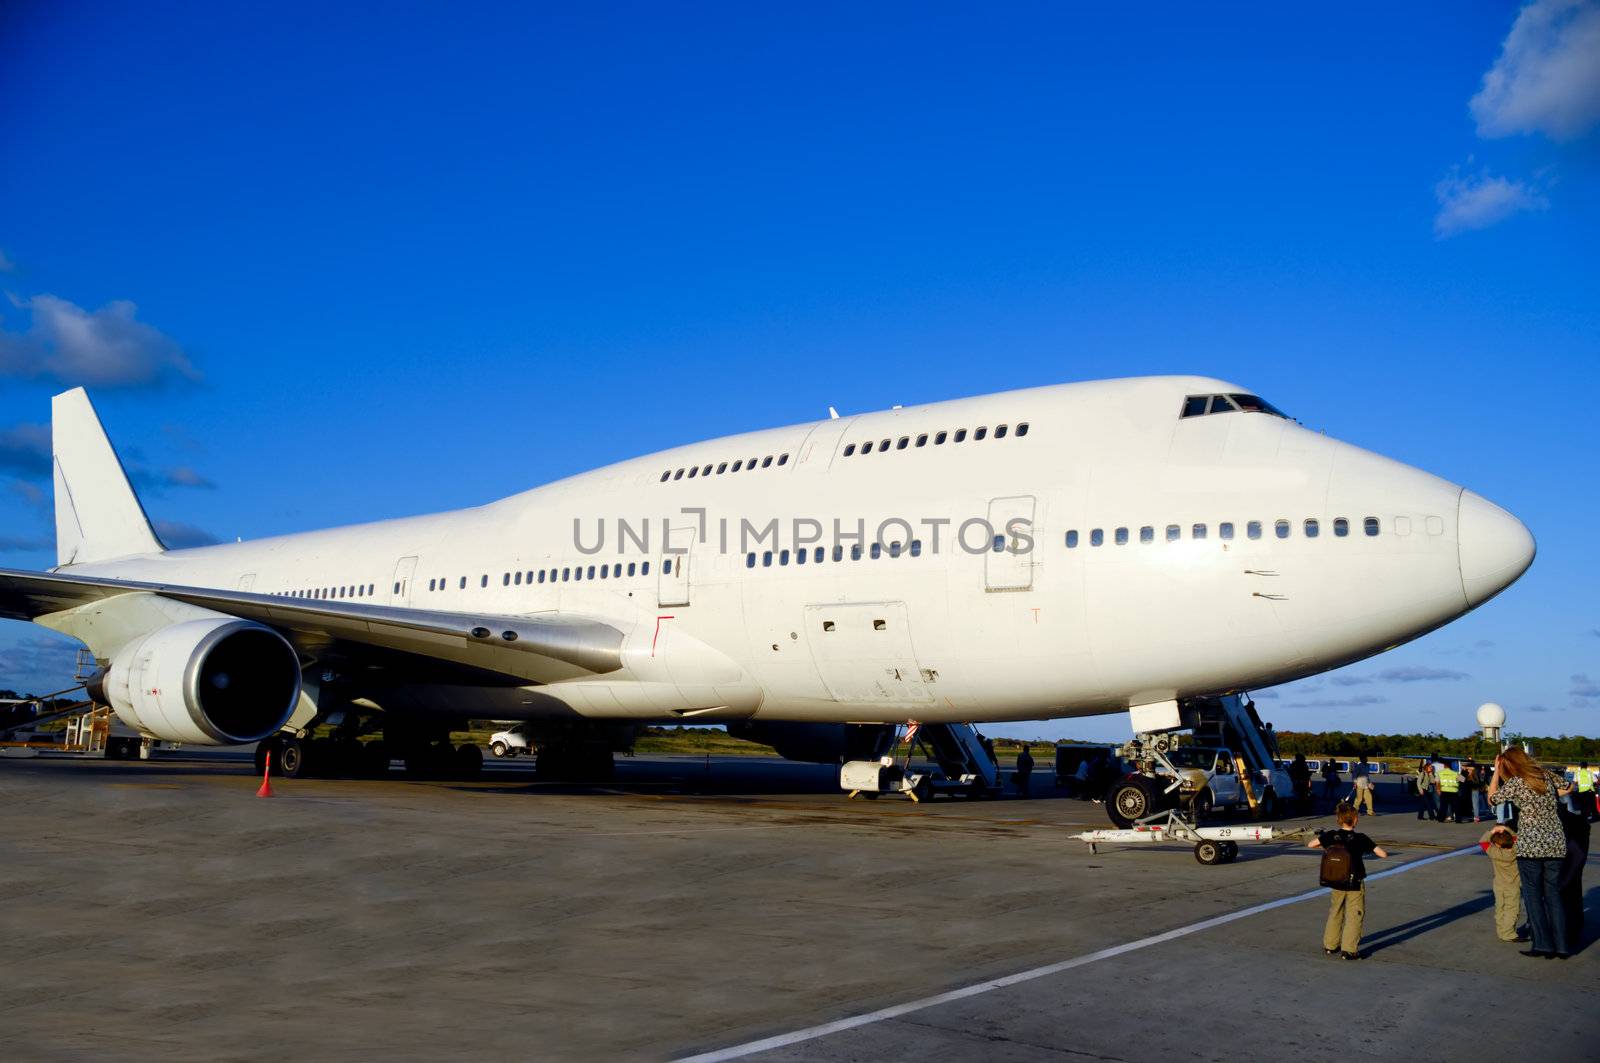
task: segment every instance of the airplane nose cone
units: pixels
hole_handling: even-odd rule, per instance
[[[1498,593],[1522,575],[1533,561],[1536,550],[1534,538],[1523,523],[1507,511],[1469,490],[1463,490],[1460,497],[1458,520],[1458,542],[1460,573],[1468,607],[1475,607]]]

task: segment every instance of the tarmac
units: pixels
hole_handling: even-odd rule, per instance
[[[1318,856],[1300,841],[1246,845],[1236,863],[1202,867],[1185,846],[1088,848],[1068,835],[1107,823],[1100,805],[1061,798],[1041,772],[1031,800],[847,801],[830,769],[763,758],[619,758],[615,785],[583,789],[535,782],[529,761],[493,762],[480,782],[278,780],[266,801],[244,755],[187,751],[148,762],[0,758],[0,912],[0,1056],[15,1060],[353,1058],[884,1060],[1244,1059],[1345,1060],[1356,1054],[1415,1061],[1509,1054],[1571,1060],[1600,1049],[1600,877],[1590,861],[1585,948],[1568,962],[1524,958],[1493,934],[1489,862],[1471,846],[1486,826],[1419,823],[1395,780],[1383,782],[1368,830],[1392,855],[1370,870],[1397,872],[1371,882],[1362,961],[1329,960],[1319,949],[1326,894],[1316,888]],[[1327,815],[1278,826],[1328,825]]]

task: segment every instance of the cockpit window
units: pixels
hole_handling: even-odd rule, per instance
[[[1261,412],[1288,419],[1286,415],[1269,403],[1257,396],[1245,394],[1233,394],[1229,396],[1238,407],[1247,412]]]
[[[1244,394],[1190,396],[1185,399],[1179,419],[1184,418],[1237,411],[1265,413],[1287,419],[1287,415],[1257,396]]]

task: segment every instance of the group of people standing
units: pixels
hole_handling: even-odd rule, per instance
[[[1529,942],[1523,956],[1564,959],[1577,948],[1583,924],[1582,870],[1588,854],[1590,816],[1569,811],[1567,800],[1577,789],[1565,777],[1538,764],[1523,750],[1513,747],[1498,756],[1486,789],[1488,802],[1513,814],[1513,822],[1493,827],[1480,843],[1496,863],[1494,885],[1498,934],[1502,940]],[[1527,924],[1527,935],[1517,933],[1517,903]],[[1515,859],[1515,896],[1509,865]]]
[[[1487,768],[1469,760],[1454,768],[1436,754],[1420,766],[1412,784],[1416,794],[1421,800],[1416,818],[1445,822],[1478,822],[1490,818],[1489,804],[1487,796]]]

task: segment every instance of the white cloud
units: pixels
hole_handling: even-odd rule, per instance
[[[1595,0],[1535,0],[1522,9],[1503,44],[1501,55],[1484,77],[1482,87],[1469,103],[1481,137],[1493,137],[1538,132],[1557,140],[1568,140],[1583,134],[1600,119],[1600,3]]]
[[[1443,239],[1467,231],[1487,228],[1515,214],[1525,211],[1546,209],[1549,201],[1527,183],[1481,173],[1475,176],[1463,176],[1457,169],[1436,185],[1435,194],[1440,206],[1434,225],[1436,238]]]
[[[30,328],[24,333],[0,329],[0,375],[36,377],[49,376],[65,384],[104,387],[133,387],[153,385],[169,379],[199,380],[199,374],[177,343],[160,331],[136,318],[137,306],[128,300],[115,300],[91,312],[57,296],[45,294],[26,299],[11,297],[12,304],[31,312]]]

